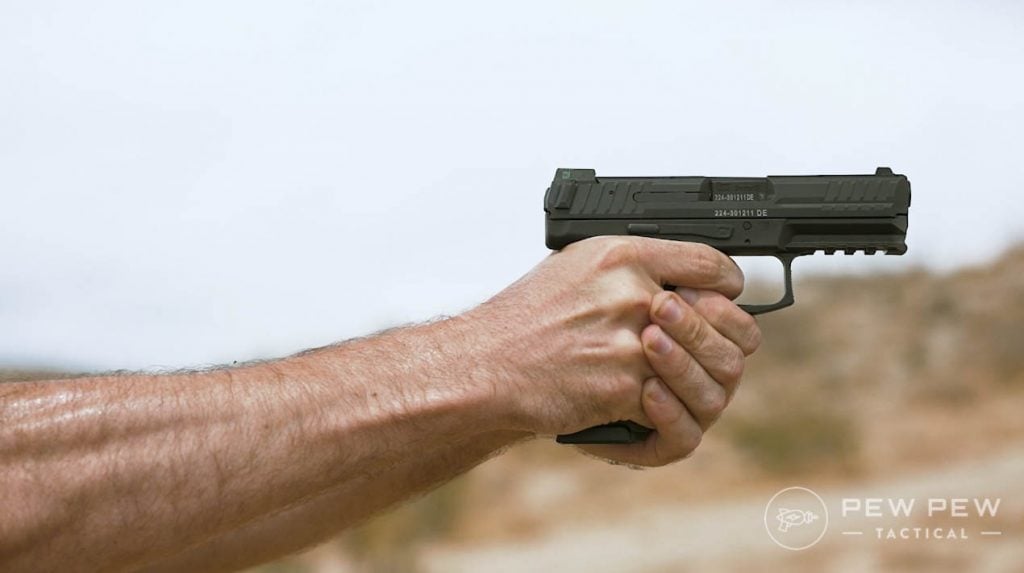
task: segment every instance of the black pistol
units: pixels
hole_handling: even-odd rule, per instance
[[[880,251],[896,256],[905,253],[911,191],[908,177],[881,166],[871,175],[837,175],[734,177],[677,176],[665,177],[597,177],[594,169],[557,169],[552,183],[545,193],[546,246],[556,250],[576,241],[599,235],[631,235],[708,244],[731,256],[774,256],[783,264],[785,293],[779,301],[769,304],[739,305],[753,316],[793,305],[791,266],[794,258],[818,251],[873,254]],[[633,422],[625,421],[598,426],[556,438],[559,443],[629,443],[644,440],[652,430]]]

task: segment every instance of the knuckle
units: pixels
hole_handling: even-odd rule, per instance
[[[631,315],[641,315],[645,316],[649,314],[652,303],[652,296],[646,292],[639,288],[633,288],[624,298],[621,304],[626,312]]]
[[[602,270],[616,269],[636,261],[637,257],[636,246],[634,242],[622,237],[601,237],[599,245],[599,253],[596,258],[597,267]]]
[[[735,336],[745,354],[750,354],[760,345],[761,335],[757,320],[723,295],[716,293],[708,297],[709,308],[706,313],[710,322],[720,330],[727,329],[736,332]]]
[[[725,392],[719,387],[714,388],[710,388],[702,393],[701,400],[701,411],[708,417],[715,419],[723,412],[726,406],[727,398]]]
[[[612,338],[608,351],[613,362],[621,365],[631,364],[644,357],[643,346],[639,336],[630,330],[623,329]]]
[[[697,244],[698,248],[694,250],[693,263],[698,274],[706,279],[709,284],[726,283],[736,282],[735,287],[741,290],[744,282],[742,272],[727,256],[713,247],[703,244]]]
[[[693,253],[691,263],[698,275],[711,279],[716,277],[720,274],[721,268],[719,259],[715,250],[710,246],[699,244]]]
[[[721,371],[723,379],[722,382],[732,385],[738,383],[742,377],[745,367],[745,360],[741,352],[738,348],[737,351],[724,361]]]
[[[682,343],[686,346],[693,348],[697,348],[703,346],[706,341],[708,335],[704,320],[692,313],[684,313],[684,319],[679,327],[680,334],[683,338]]]
[[[653,354],[645,357],[652,370],[665,381],[676,383],[688,383],[694,375],[696,361],[691,354],[684,349],[674,346],[668,355]]]

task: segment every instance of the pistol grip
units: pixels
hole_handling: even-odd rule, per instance
[[[653,430],[631,421],[621,421],[597,426],[570,434],[557,435],[556,442],[564,444],[626,444],[644,441]]]

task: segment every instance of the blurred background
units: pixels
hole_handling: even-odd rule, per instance
[[[1024,559],[1024,207],[1019,190],[1024,177],[1024,4],[1016,2],[530,2],[182,2],[168,3],[25,1],[0,4],[0,365],[8,379],[119,369],[172,370],[269,357],[469,308],[497,292],[544,257],[541,197],[557,166],[596,168],[599,175],[732,175],[868,173],[883,164],[911,178],[914,194],[907,256],[815,256],[796,262],[798,306],[761,319],[766,343],[749,364],[742,393],[693,459],[650,472],[609,466],[543,441],[516,448],[427,496],[302,555],[263,567],[258,571],[688,571],[781,568],[796,571],[1022,571]],[[775,547],[765,533],[761,514],[774,491],[793,485],[812,487],[832,503],[842,497],[1001,496],[999,535],[961,541],[885,541],[829,533],[818,546],[796,554]],[[769,269],[748,268],[754,284],[770,282]]]

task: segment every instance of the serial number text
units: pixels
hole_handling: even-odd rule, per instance
[[[768,217],[767,209],[714,209],[714,217]]]
[[[714,193],[712,200],[717,201],[747,201],[762,200],[762,198],[752,193]]]

